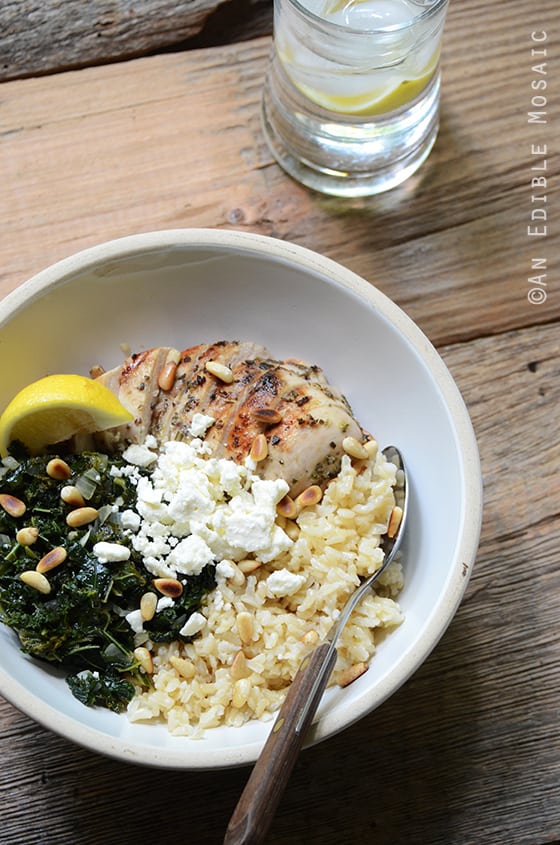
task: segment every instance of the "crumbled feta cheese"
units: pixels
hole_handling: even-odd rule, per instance
[[[215,420],[213,417],[198,412],[193,415],[189,429],[189,433],[194,437],[203,437],[209,428],[214,424]]]
[[[126,530],[136,531],[139,529],[141,521],[140,515],[131,509],[127,509],[121,513],[121,524],[123,529]]]
[[[143,629],[143,617],[139,609],[127,613],[125,617],[130,626],[135,633],[140,633]]]
[[[213,562],[214,558],[212,551],[203,539],[195,534],[192,534],[180,541],[167,557],[167,564],[171,566],[176,572],[188,575],[196,575],[200,574],[206,565]]]
[[[136,550],[142,553],[146,558],[151,557],[162,557],[168,555],[171,550],[171,547],[165,537],[157,536],[150,538],[149,535],[136,539],[134,545]]]
[[[188,637],[192,636],[201,631],[206,623],[206,619],[200,612],[193,612],[181,629],[179,633],[183,636]]]
[[[93,546],[93,552],[101,563],[118,562],[129,560],[131,552],[129,548],[118,543],[100,541]]]
[[[139,526],[132,538],[133,546],[142,556],[145,565],[151,573],[163,577],[199,574],[207,564],[226,559],[239,560],[251,553],[262,562],[268,562],[290,548],[293,542],[276,523],[276,506],[289,489],[285,480],[262,480],[247,468],[232,461],[207,457],[208,448],[202,441],[196,439],[190,442],[171,441],[163,445],[150,477],[138,477],[136,509],[140,518]]]
[[[297,592],[305,582],[305,576],[292,572],[286,569],[280,569],[271,573],[266,580],[266,586],[269,596],[276,598],[290,596]]]
[[[123,454],[124,458],[130,463],[136,466],[143,467],[148,467],[157,460],[157,454],[149,449],[146,445],[133,444],[127,448]]]
[[[222,578],[226,580],[233,577],[236,573],[234,566],[231,561],[227,560],[221,560],[216,566],[216,575],[218,578]]]
[[[143,477],[138,480],[137,491],[138,500],[137,503],[137,508],[141,516],[147,516],[154,515],[149,512],[153,509],[155,513],[158,507],[161,503],[163,491],[154,487],[149,478]]]
[[[110,476],[117,478],[125,477],[129,479],[132,484],[137,484],[138,480],[140,477],[137,466],[130,464],[120,467],[113,465],[111,466],[109,472]]]
[[[172,607],[174,604],[174,599],[168,596],[162,596],[158,601],[156,607],[156,613],[160,612],[165,609]]]

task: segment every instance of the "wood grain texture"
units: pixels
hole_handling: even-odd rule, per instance
[[[532,202],[534,168],[546,160],[547,196],[557,187],[560,159],[551,121],[543,125],[530,125],[531,35],[538,19],[529,0],[517,4],[506,29],[501,25],[511,6],[504,0],[491,4],[470,0],[468,14],[464,4],[450,5],[443,59],[442,125],[436,147],[416,178],[378,198],[350,201],[321,197],[295,183],[272,161],[260,131],[259,103],[270,44],[267,37],[225,47],[159,56],[57,75],[55,86],[51,78],[20,80],[3,84],[0,118],[0,235],[3,264],[0,270],[0,294],[4,294],[42,267],[81,248],[112,237],[150,229],[203,226],[247,229],[304,244],[345,264],[395,298],[437,344],[549,321],[560,314],[560,296],[555,289],[540,306],[527,300],[532,259],[545,258],[551,273],[560,247],[557,206]],[[550,217],[545,238],[527,236],[532,211],[540,205]],[[556,0],[541,0],[538,21],[559,19]],[[481,30],[467,25],[468,15],[479,21],[490,46],[481,60]],[[560,30],[550,27],[548,50],[560,52]],[[550,94],[550,116],[559,105],[558,86]],[[546,156],[531,153],[546,144]]]
[[[259,845],[265,841],[277,809],[296,763],[337,659],[337,652],[330,642],[322,642],[304,660],[294,678],[257,761],[254,766],[226,829],[224,845]]]
[[[167,0],[61,0],[4,0],[0,5],[0,81],[44,74],[67,69],[121,60],[184,44],[202,33],[208,22],[210,35],[218,42],[217,27],[225,28],[232,41],[236,33],[242,34],[240,24],[244,24],[243,37],[271,32],[271,3],[267,0],[190,0],[181,3]]]
[[[559,325],[530,328],[441,349],[469,405],[479,442],[485,481],[486,505],[479,556],[465,598],[451,626],[422,668],[382,707],[340,735],[302,753],[267,840],[271,845],[501,845],[543,845],[560,840],[560,756],[558,752],[558,698],[560,690],[560,640],[557,621],[560,585],[559,442],[551,434],[551,414],[560,401]],[[183,773],[147,770],[98,757],[48,733],[4,703],[0,707],[3,765],[0,774],[0,815],[3,845],[68,845],[136,845],[138,837],[164,845],[190,841],[206,845],[221,844],[227,823],[250,771],[246,769],[213,773]]]

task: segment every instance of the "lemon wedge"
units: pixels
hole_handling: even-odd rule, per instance
[[[48,446],[62,442],[77,434],[101,431],[130,422],[134,418],[121,404],[113,392],[103,384],[87,377],[71,374],[59,374],[48,376],[32,383],[21,390],[8,405],[0,417],[0,456],[7,456],[9,444],[20,440],[32,454],[39,454]]]

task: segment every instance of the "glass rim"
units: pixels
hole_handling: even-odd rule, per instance
[[[419,14],[402,23],[365,29],[361,28],[360,29],[331,21],[319,15],[305,7],[300,0],[283,0],[292,7],[303,17],[324,27],[343,33],[355,34],[365,36],[369,36],[373,34],[385,34],[397,33],[408,30],[419,22],[428,19],[443,7],[449,4],[449,0],[436,0],[428,6],[425,7],[423,11],[419,10]]]

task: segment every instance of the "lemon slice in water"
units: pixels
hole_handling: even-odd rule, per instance
[[[387,87],[358,94],[331,94],[311,87],[298,82],[298,87],[306,97],[324,108],[338,113],[359,116],[378,115],[392,111],[410,102],[424,89],[434,73],[435,67],[431,67],[429,71],[418,78],[396,82],[393,87]]]
[[[32,383],[23,389],[13,398],[0,417],[0,456],[5,457],[11,442],[18,440],[22,442],[32,454],[39,454],[48,446],[62,442],[77,434],[101,431],[130,422],[134,418],[121,404],[111,390],[101,383],[83,376],[70,374],[58,374],[48,376]]]

